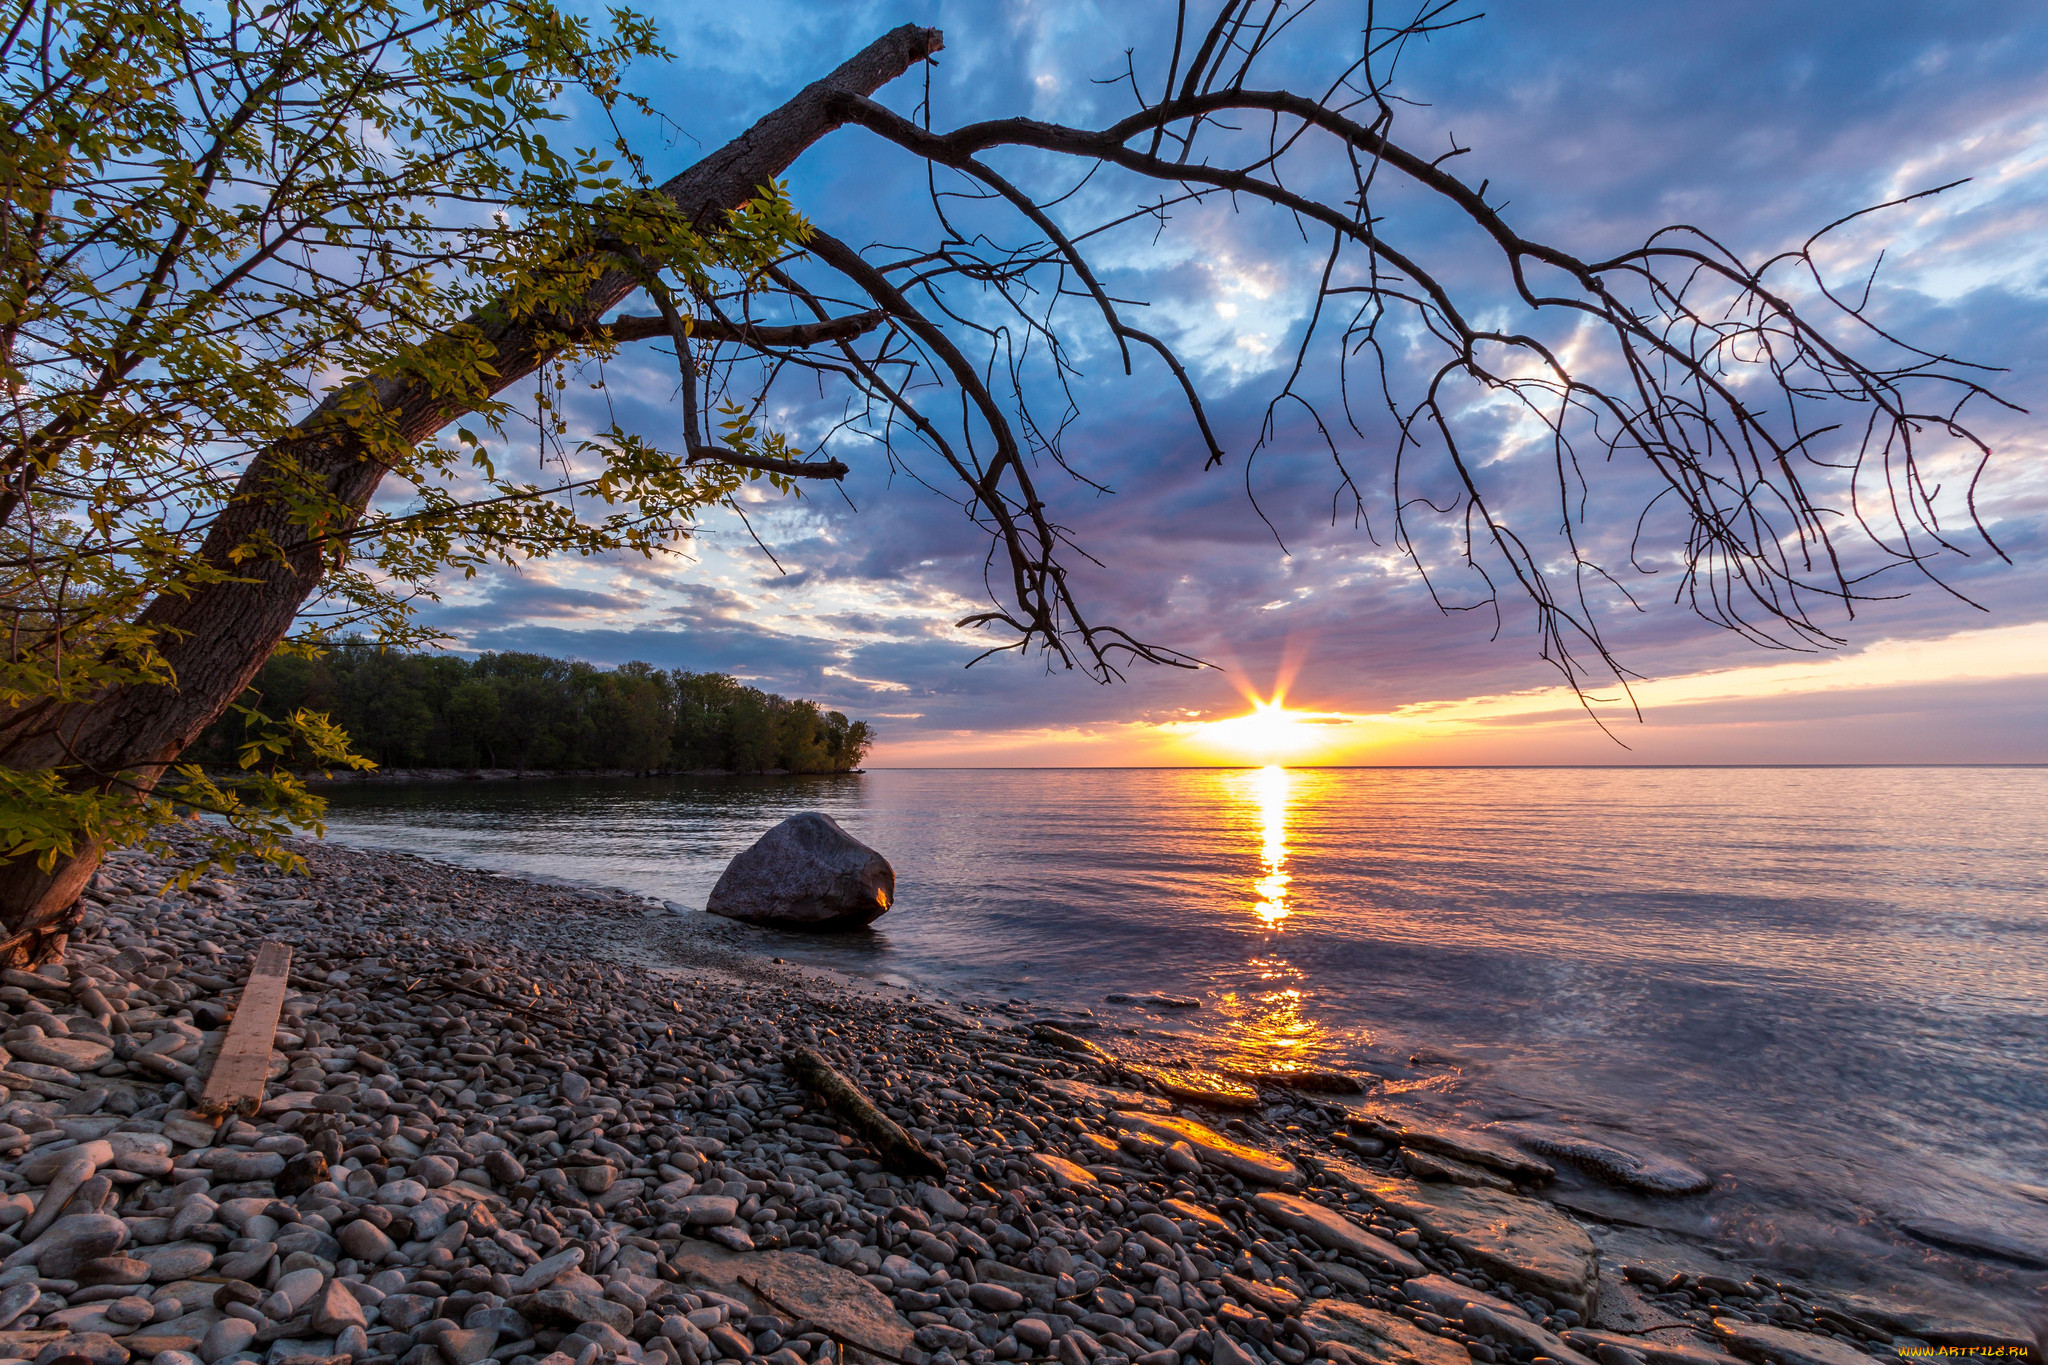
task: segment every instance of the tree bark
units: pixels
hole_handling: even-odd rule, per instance
[[[118,777],[146,788],[238,697],[284,636],[325,571],[321,546],[309,544],[282,559],[249,562],[235,568],[240,580],[158,597],[143,615],[176,679],[176,686],[124,686],[84,703],[23,708],[0,722],[0,764],[21,771],[62,769],[77,788],[110,787]],[[366,456],[362,441],[334,415],[369,392],[406,442],[422,441],[471,409],[422,383],[383,379],[331,396],[274,450],[259,454],[240,478],[234,498],[210,529],[200,553],[209,564],[227,566],[231,549],[263,536],[287,545],[301,538],[277,489],[286,459],[319,477],[350,511],[349,530],[365,509],[386,470]],[[661,189],[698,223],[711,222],[749,200],[812,144],[844,123],[848,95],[868,95],[942,48],[940,31],[906,24],[883,36],[718,150],[671,179]],[[0,964],[36,961],[62,949],[64,927],[102,852],[94,845],[42,872],[29,857],[0,865]],[[533,373],[553,355],[533,323],[491,320],[481,314],[470,321],[493,347],[497,392]],[[636,275],[613,270],[588,289],[571,324],[592,324],[640,286]]]

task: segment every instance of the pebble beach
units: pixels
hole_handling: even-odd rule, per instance
[[[1011,1002],[951,1002],[760,958],[639,897],[531,882],[409,857],[305,844],[306,876],[254,870],[166,890],[178,861],[120,853],[100,870],[62,962],[1,977],[0,1363],[415,1365],[714,1365],[981,1365],[1010,1360],[1085,1365],[1505,1365],[1833,1365],[1978,1353],[2041,1359],[2020,1308],[2005,1320],[1968,1320],[1758,1275],[1643,1232],[1580,1220],[1541,1197],[1557,1159],[1605,1165],[1617,1182],[1680,1191],[1693,1173],[1648,1154],[1544,1151],[1542,1135],[1454,1129],[1411,1115],[1346,1076],[1226,1076],[1124,1060]],[[217,1124],[193,1111],[261,943],[291,946],[290,982],[259,1106]]]

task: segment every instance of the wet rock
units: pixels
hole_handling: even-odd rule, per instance
[[[1628,1335],[1585,1329],[1569,1329],[1564,1334],[1565,1340],[1583,1354],[1593,1355],[1604,1365],[1611,1365],[1610,1353],[1617,1350],[1629,1352],[1652,1365],[1728,1365],[1728,1357],[1723,1353],[1681,1340],[1664,1337]]]
[[[1512,1348],[1521,1347],[1541,1356],[1570,1365],[1596,1365],[1594,1361],[1567,1346],[1561,1339],[1518,1312],[1502,1312],[1478,1302],[1466,1305],[1460,1319],[1465,1329],[1475,1335],[1485,1336]]]
[[[1187,1142],[1205,1165],[1212,1165],[1249,1183],[1285,1186],[1300,1183],[1300,1172],[1291,1162],[1271,1152],[1232,1140],[1193,1120],[1162,1115],[1122,1114],[1118,1116],[1119,1126],[1126,1130],[1147,1133],[1165,1142]]]
[[[1570,1161],[1618,1185],[1651,1194],[1682,1195],[1701,1193],[1712,1188],[1713,1178],[1684,1163],[1665,1156],[1627,1151],[1556,1126],[1523,1122],[1489,1124],[1489,1131],[1500,1133],[1538,1153]]]
[[[1403,1147],[1400,1151],[1399,1158],[1404,1168],[1419,1180],[1436,1181],[1476,1188],[1490,1188],[1513,1193],[1515,1187],[1507,1178],[1479,1166],[1437,1153]]]
[[[1422,1275],[1424,1267],[1408,1253],[1365,1230],[1344,1215],[1301,1196],[1268,1192],[1255,1195],[1251,1202],[1266,1218],[1303,1236],[1325,1248],[1348,1253],[1408,1278]]]
[[[1320,1300],[1299,1318],[1304,1331],[1343,1365],[1470,1365],[1470,1357],[1461,1345],[1425,1331],[1404,1319],[1341,1299]]]
[[[1170,1097],[1187,1102],[1214,1107],[1248,1109],[1260,1107],[1262,1100],[1254,1087],[1216,1071],[1193,1068],[1134,1067]]]
[[[1918,1218],[1905,1221],[1901,1225],[1908,1234],[1921,1241],[1944,1249],[1999,1260],[2034,1269],[2048,1269],[2048,1245],[2033,1244],[2000,1229],[1937,1218]]]
[[[1039,1079],[1039,1086],[1050,1093],[1078,1104],[1092,1104],[1111,1109],[1171,1113],[1173,1105],[1162,1097],[1075,1080],[1052,1077]]]
[[[1484,1131],[1444,1122],[1405,1110],[1393,1110],[1382,1107],[1352,1111],[1353,1129],[1363,1129],[1372,1135],[1421,1152],[1433,1152],[1461,1162],[1493,1169],[1516,1180],[1528,1182],[1548,1181],[1556,1175],[1553,1168],[1492,1131]]]
[[[808,811],[783,821],[732,860],[710,894],[705,908],[712,914],[773,927],[830,931],[858,928],[871,923],[890,908],[895,894],[895,873],[885,858],[843,830],[831,816]]]
[[[1791,1331],[1760,1324],[1744,1323],[1717,1317],[1711,1324],[1712,1332],[1732,1354],[1761,1365],[1869,1365],[1869,1358],[1856,1349],[1830,1337]]]
[[[1551,1206],[1537,1201],[1492,1190],[1421,1184],[1387,1177],[1340,1160],[1326,1162],[1329,1172],[1375,1205],[1450,1245],[1467,1260],[1499,1279],[1543,1295],[1590,1319],[1598,1298],[1598,1256],[1589,1234]]]

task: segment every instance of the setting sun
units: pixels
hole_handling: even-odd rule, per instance
[[[1287,710],[1280,695],[1267,702],[1252,697],[1252,712],[1200,725],[1192,736],[1202,745],[1227,751],[1262,764],[1280,763],[1305,757],[1325,741],[1330,723],[1349,719],[1311,712]]]

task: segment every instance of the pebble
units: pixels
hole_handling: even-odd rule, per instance
[[[273,1365],[310,1356],[338,1365],[844,1365],[843,1343],[911,1365],[1289,1365],[1508,1359],[1512,1345],[1583,1365],[1556,1334],[1580,1319],[1561,1299],[1472,1277],[1482,1249],[1449,1223],[1434,1232],[1359,1194],[1360,1178],[1416,1192],[1393,1152],[1343,1167],[1365,1144],[1342,1109],[1291,1086],[1177,1066],[1145,1071],[1074,1035],[1098,1022],[1081,1014],[1049,1024],[1023,1007],[941,1008],[899,993],[845,987],[704,943],[631,897],[527,883],[414,859],[306,844],[307,875],[254,871],[159,896],[172,865],[141,854],[117,854],[94,879],[63,968],[0,985],[0,1030],[23,1040],[0,1082],[0,1172],[17,1177],[0,1209],[0,1327],[66,1331],[35,1357],[83,1356],[94,1365],[175,1365]],[[261,1109],[219,1125],[191,1111],[208,1055],[263,936],[292,942],[295,962]],[[782,1057],[802,1042],[874,1101],[869,1118],[833,1112],[785,1073]],[[930,1157],[932,1175],[904,1178],[871,1142],[881,1122]],[[1814,1365],[1834,1365],[1835,1338],[1808,1330]],[[1448,1135],[1468,1153],[1501,1140]],[[1414,1123],[1388,1137],[1425,1143]]]

